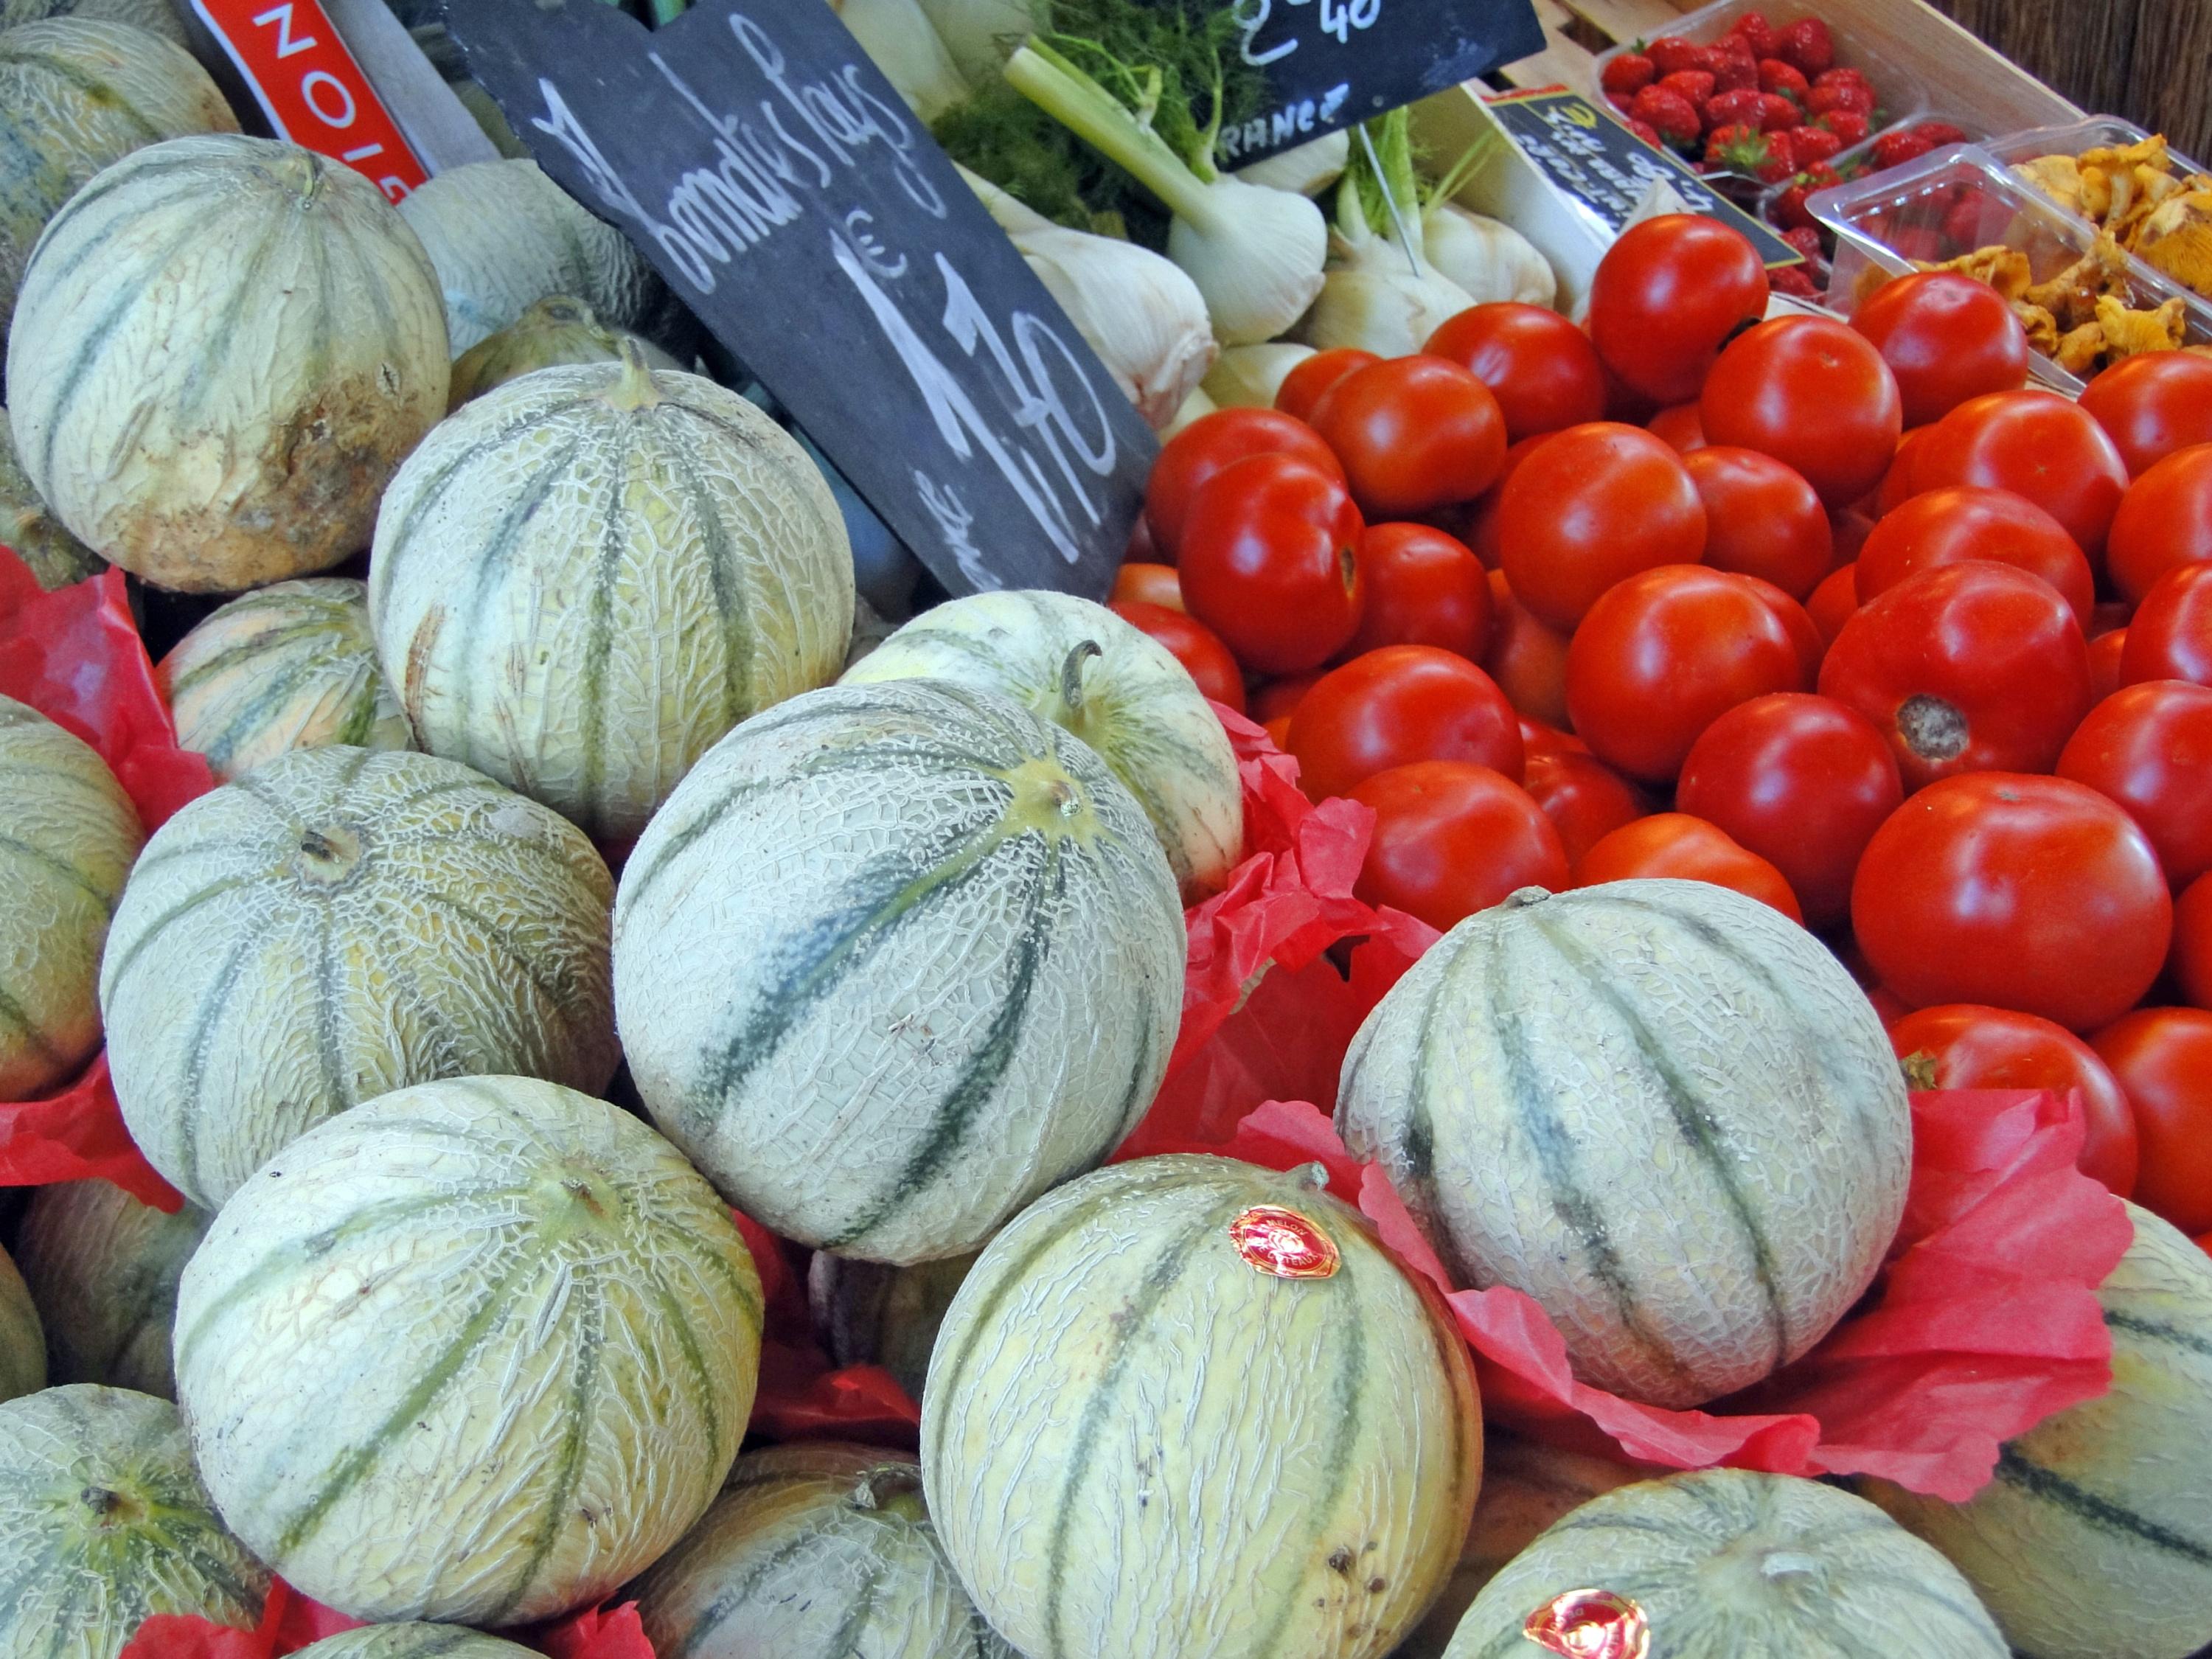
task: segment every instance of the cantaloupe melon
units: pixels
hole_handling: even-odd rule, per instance
[[[47,1358],[45,1338],[39,1314],[24,1279],[4,1249],[0,1249],[0,1402],[44,1389],[47,1379]]]
[[[19,1265],[45,1324],[53,1381],[100,1383],[171,1399],[174,1395],[171,1343],[178,1279],[212,1218],[191,1205],[167,1215],[104,1180],[91,1179],[41,1187],[34,1191],[21,1223]]]
[[[653,822],[626,864],[616,908],[616,1010],[633,1077],[653,1117],[738,1207],[781,1234],[839,1254],[904,1264],[972,1251],[1024,1202],[1103,1160],[1153,1100],[1180,1018],[1185,931],[1171,872],[1143,811],[1092,750],[1004,697],[938,681],[917,680],[812,692],[748,721],[709,752]]]
[[[2212,1488],[2212,1261],[2197,1244],[2150,1212],[2130,1205],[2136,1239],[2099,1292],[2113,1346],[2112,1391],[2056,1414],[2001,1449],[1994,1480],[1966,1504],[1954,1505],[1883,1482],[1868,1481],[1867,1493],[1893,1516],[1945,1553],[1981,1594],[2017,1652],[2033,1659],[2179,1659],[2212,1641],[2212,1522],[2205,1501]]]
[[[149,145],[105,170],[54,216],[25,271],[8,350],[6,400],[25,474],[57,517],[95,552],[160,586],[197,592],[230,592],[327,568],[365,546],[383,489],[401,460],[445,411],[450,366],[435,278],[420,245],[370,179],[339,161],[280,141],[216,134]]]
[[[1447,1649],[1447,1659],[1524,1659],[1538,1652],[1638,1655],[1646,1650],[1624,1638],[1611,1648],[1596,1645],[1606,1628],[1640,1621],[1653,1659],[1774,1659],[1779,1656],[1916,1659],[2006,1659],[2008,1650],[1990,1618],[1954,1567],[1862,1499],[1813,1480],[1751,1472],[1717,1468],[1623,1486],[1573,1510],[1503,1568],[1477,1596]],[[1540,1642],[1523,1632],[1549,1609],[1552,1640]]]
[[[25,1100],[46,1091],[77,1073],[100,1044],[96,974],[111,918],[144,836],[135,810],[112,775],[92,748],[27,705],[0,695],[0,1101]]]
[[[370,1625],[332,1636],[296,1651],[295,1659],[529,1659],[537,1650],[489,1635],[453,1625],[410,1621],[394,1624]]]
[[[612,880],[591,844],[557,815],[453,763],[410,752],[332,747],[293,751],[190,804],[157,833],[125,893],[100,972],[110,1066],[124,1119],[146,1157],[191,1200],[212,1210],[289,1140],[325,1118],[393,1088],[439,1077],[515,1072],[599,1091],[619,1062],[611,1020],[608,928]]]
[[[551,1084],[511,1077],[450,1079],[396,1091],[300,1138],[247,1182],[220,1213],[180,1284],[175,1350],[179,1395],[200,1468],[223,1516],[261,1558],[309,1595],[359,1618],[501,1624],[532,1621],[599,1601],[673,1545],[708,1506],[733,1461],[754,1395],[759,1351],[761,1287],[739,1232],[713,1191],[667,1143],[620,1109]]]
[[[1432,1291],[1402,1270],[1349,1207],[1312,1188],[1310,1170],[1282,1176],[1226,1158],[1177,1155],[1121,1163],[1050,1192],[993,1238],[962,1287],[940,1330],[924,1398],[921,1453],[931,1510],[947,1553],[989,1623],[1029,1659],[1188,1659],[1196,1655],[1297,1655],[1302,1659],[1370,1659],[1388,1653],[1428,1607],[1456,1562],[1480,1478],[1480,1419],[1468,1350]]]
[[[877,1364],[890,1371],[913,1401],[922,1396],[930,1355],[944,1315],[976,1257],[971,1254],[902,1267],[817,1253],[808,1265],[809,1305],[816,1334],[835,1365]]]
[[[4,410],[0,411],[0,543],[21,559],[43,589],[52,591],[97,574],[107,567],[102,559],[75,538],[52,516],[22,471]]]
[[[1868,1287],[1894,1234],[1904,1206],[1911,1138],[1905,1086],[1879,1021],[1852,978],[1819,941],[1760,902],[1704,882],[1618,882],[1554,896],[1531,888],[1458,924],[1392,988],[1355,1036],[1344,1067],[1335,1121],[1354,1153],[1379,1162],[1461,1285],[1515,1287],[1540,1302],[1562,1333],[1577,1376],[1597,1386],[1661,1405],[1686,1407],[1747,1386],[1809,1349]]]
[[[369,577],[371,615],[382,663],[424,748],[473,766],[562,811],[598,838],[633,838],[696,758],[740,720],[836,677],[847,647],[854,606],[852,562],[841,519],[822,476],[787,434],[746,400],[698,375],[650,372],[631,346],[628,362],[540,370],[473,402],[442,425],[400,471],[378,524]]]
[[[454,362],[448,401],[453,409],[524,374],[543,368],[618,361],[623,339],[634,340],[649,368],[657,370],[679,370],[686,367],[653,343],[601,324],[586,303],[570,295],[556,295],[533,302],[514,322],[471,347]]]
[[[1082,738],[1099,753],[1145,808],[1186,896],[1196,897],[1219,887],[1243,852],[1242,793],[1237,763],[1225,732],[1188,673],[1164,647],[1100,605],[1053,592],[1001,592],[971,595],[936,607],[898,629],[843,675],[843,684],[869,684],[913,678],[945,679],[1006,695]]]
[[[156,669],[156,684],[171,708],[180,746],[204,754],[218,777],[231,780],[291,750],[341,744],[377,749],[404,749],[412,745],[407,719],[376,658],[362,581],[344,578],[314,578],[278,584],[232,601],[203,619],[173,647]]]
[[[632,1588],[643,1627],[657,1654],[673,1659],[1020,1659],[982,1620],[945,1559],[922,1499],[921,1469],[910,1458],[862,1446],[819,1442],[769,1448],[739,1459],[722,1494],[697,1525]]]
[[[0,1654],[31,1659],[113,1659],[147,1618],[157,1613],[188,1614],[250,1631],[260,1619],[268,1588],[268,1571],[221,1522],[196,1472],[177,1407],[167,1401],[119,1389],[71,1384],[0,1403]]]

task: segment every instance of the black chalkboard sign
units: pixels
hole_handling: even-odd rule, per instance
[[[547,172],[580,202],[627,233],[707,325],[783,404],[869,503],[954,594],[1000,587],[1046,587],[1102,599],[1119,564],[1158,446],[1150,430],[951,165],[822,0],[705,0],[656,32],[599,0],[453,0],[447,22],[480,81]]]
[[[1716,192],[1677,156],[1645,143],[1607,110],[1577,94],[1544,91],[1490,100],[1486,107],[1535,165],[1560,188],[1590,209],[1613,231],[1622,228],[1653,179],[1665,179],[1695,210],[1719,220],[1746,234],[1770,267],[1802,264],[1802,256],[1768,226]]]
[[[1234,0],[1244,61],[1266,70],[1273,96],[1270,109],[1221,133],[1217,151],[1222,164],[1233,168],[1374,117],[1542,50],[1545,40],[1531,0]]]

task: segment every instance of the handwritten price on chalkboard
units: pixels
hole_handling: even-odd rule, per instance
[[[1262,51],[1255,49],[1256,37],[1273,16],[1277,0],[1237,0],[1233,13],[1243,35],[1242,54],[1246,64],[1262,67],[1283,59],[1296,52],[1301,41],[1295,37]],[[1372,28],[1380,19],[1382,0],[1317,0],[1319,31],[1348,45],[1352,31]],[[1316,3],[1316,0],[1280,0],[1283,4],[1299,7]]]

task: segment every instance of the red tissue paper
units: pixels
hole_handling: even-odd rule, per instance
[[[129,793],[149,834],[216,782],[203,756],[178,748],[169,714],[155,685],[153,668],[131,617],[123,573],[117,569],[50,593],[43,592],[20,559],[0,547],[0,694],[28,704],[92,745]],[[38,1101],[0,1103],[0,1186],[40,1184],[105,1176],[143,1201],[173,1213],[183,1200],[144,1160],[125,1130],[102,1057],[72,1083]]]
[[[1808,1354],[1746,1394],[1686,1412],[1642,1405],[1575,1381],[1561,1336],[1534,1299],[1504,1286],[1480,1291],[1454,1287],[1380,1169],[1353,1159],[1322,1111],[1304,1102],[1267,1102],[1244,1119],[1228,1143],[1160,1149],[1218,1152],[1278,1170],[1322,1162],[1334,1194],[1358,1206],[1405,1264],[1437,1283],[1475,1354],[1486,1419],[1572,1449],[1669,1468],[1736,1467],[1799,1475],[1870,1474],[1955,1503],[1969,1498],[1990,1480],[2000,1445],[2065,1407],[2100,1395],[2111,1386],[2110,1342],[2095,1292],[2133,1237],[2124,1205],[2074,1165],[2085,1132],[2078,1096],[2023,1091],[1953,1091],[1913,1096],[1914,1161],[1905,1214],[1883,1270],[1866,1297]]]
[[[327,1637],[362,1626],[363,1622],[322,1606],[277,1579],[273,1579],[260,1623],[252,1631],[221,1626],[197,1615],[160,1614],[148,1619],[118,1656],[118,1659],[283,1659]],[[500,1632],[501,1636],[555,1659],[656,1659],[633,1602],[604,1607],[592,1607],[526,1629]]]

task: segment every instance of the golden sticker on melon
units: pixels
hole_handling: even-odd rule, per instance
[[[171,1343],[178,1279],[212,1218],[191,1204],[167,1215],[101,1178],[36,1188],[23,1217],[19,1240],[19,1265],[45,1324],[54,1382],[100,1383],[167,1398],[174,1395]]]
[[[179,1286],[175,1347],[179,1395],[199,1466],[226,1521],[291,1584],[357,1618],[518,1625],[599,1601],[676,1543],[721,1487],[744,1431],[757,1375],[762,1293],[752,1262],[728,1211],[681,1155],[635,1117],[573,1091],[526,1078],[469,1078],[398,1091],[300,1138],[246,1182],[219,1214]]]
[[[149,1616],[185,1613],[247,1631],[258,1624],[269,1586],[268,1571],[221,1522],[197,1473],[176,1406],[119,1388],[72,1385],[46,1389],[0,1405],[0,1654],[27,1659],[113,1659]]]
[[[2034,1659],[2183,1659],[2212,1640],[2212,1262],[2199,1246],[2166,1222],[2130,1203],[2135,1240],[2099,1291],[2113,1349],[2111,1392],[2061,1412],[2002,1448],[1993,1480],[1966,1504],[1954,1505],[1878,1480],[1864,1483],[1869,1498],[1954,1562],[1984,1597],[2016,1650]]]
[[[910,1458],[862,1446],[815,1442],[775,1447],[739,1459],[720,1497],[687,1536],[631,1588],[647,1638],[665,1659],[1022,1659],[987,1626],[945,1559],[923,1500],[921,1469]]]
[[[132,804],[103,761],[89,746],[27,705],[0,695],[0,1101],[21,1101],[40,1094],[76,1074],[100,1044],[97,976],[104,939],[144,835]]]
[[[554,807],[599,839],[634,838],[697,758],[740,720],[835,678],[848,645],[854,600],[852,561],[841,516],[823,476],[793,439],[748,401],[698,375],[649,370],[632,344],[626,362],[540,370],[474,401],[439,428],[400,471],[379,520],[369,577],[370,609],[383,665],[424,748],[471,765]]]
[[[596,1091],[607,1083],[620,1060],[612,1027],[609,933],[612,879],[591,843],[559,816],[456,763],[411,752],[334,747],[293,751],[191,803],[162,826],[125,890],[100,972],[113,1085],[127,1127],[151,1163],[191,1201],[213,1210],[283,1145],[324,1119],[393,1088],[441,1077],[518,1072]]]
[[[104,171],[55,215],[25,271],[9,345],[5,387],[18,454],[30,483],[69,531],[106,559],[162,587],[228,592],[325,569],[366,546],[386,483],[445,410],[450,365],[435,278],[422,247],[373,182],[340,161],[283,142],[224,134],[174,139],[137,150]]]
[[[736,1206],[781,1234],[838,1254],[905,1264],[971,1252],[1024,1203],[1103,1160],[1156,1095],[1180,1020],[1185,932],[1173,877],[1143,811],[1088,745],[1002,696],[936,681],[913,680],[817,690],[746,722],[710,751],[655,817],[625,866],[616,910],[616,1010],[631,1071],[647,1109]]]
[[[1528,1659],[1537,1652],[1643,1653],[1623,1635],[1617,1647],[1595,1644],[1607,1626],[1643,1629],[1652,1659],[1779,1659],[1779,1656],[1861,1656],[1878,1659],[2008,1659],[2005,1641],[1967,1583],[1943,1558],[1860,1498],[1815,1481],[1746,1471],[1712,1469],[1622,1486],[1571,1510],[1498,1571],[1477,1596],[1449,1644],[1445,1659]],[[1540,1644],[1523,1632],[1538,1618],[1553,1639]]]
[[[1690,1407],[1749,1385],[1813,1346],[1869,1286],[1894,1234],[1904,1207],[1911,1143],[1907,1093],[1887,1038],[1864,994],[1821,942],[1759,902],[1707,883],[1639,879],[1553,895],[1530,888],[1455,927],[1390,990],[1353,1039],[1343,1071],[1335,1122],[1355,1155],[1379,1162],[1459,1285],[1514,1287],[1538,1301],[1563,1334],[1577,1376],[1599,1387],[1665,1407]]]
[[[1198,1654],[1299,1655],[1301,1659],[1374,1659],[1390,1651],[1433,1601],[1457,1560],[1481,1475],[1481,1422],[1468,1350],[1432,1291],[1407,1275],[1353,1211],[1310,1185],[1310,1170],[1281,1176],[1227,1158],[1176,1155],[1115,1164],[1049,1192],[994,1237],[961,1287],[939,1334],[923,1402],[921,1459],[933,1515],[947,1552],[989,1623],[1029,1659],[1185,1659]]]

